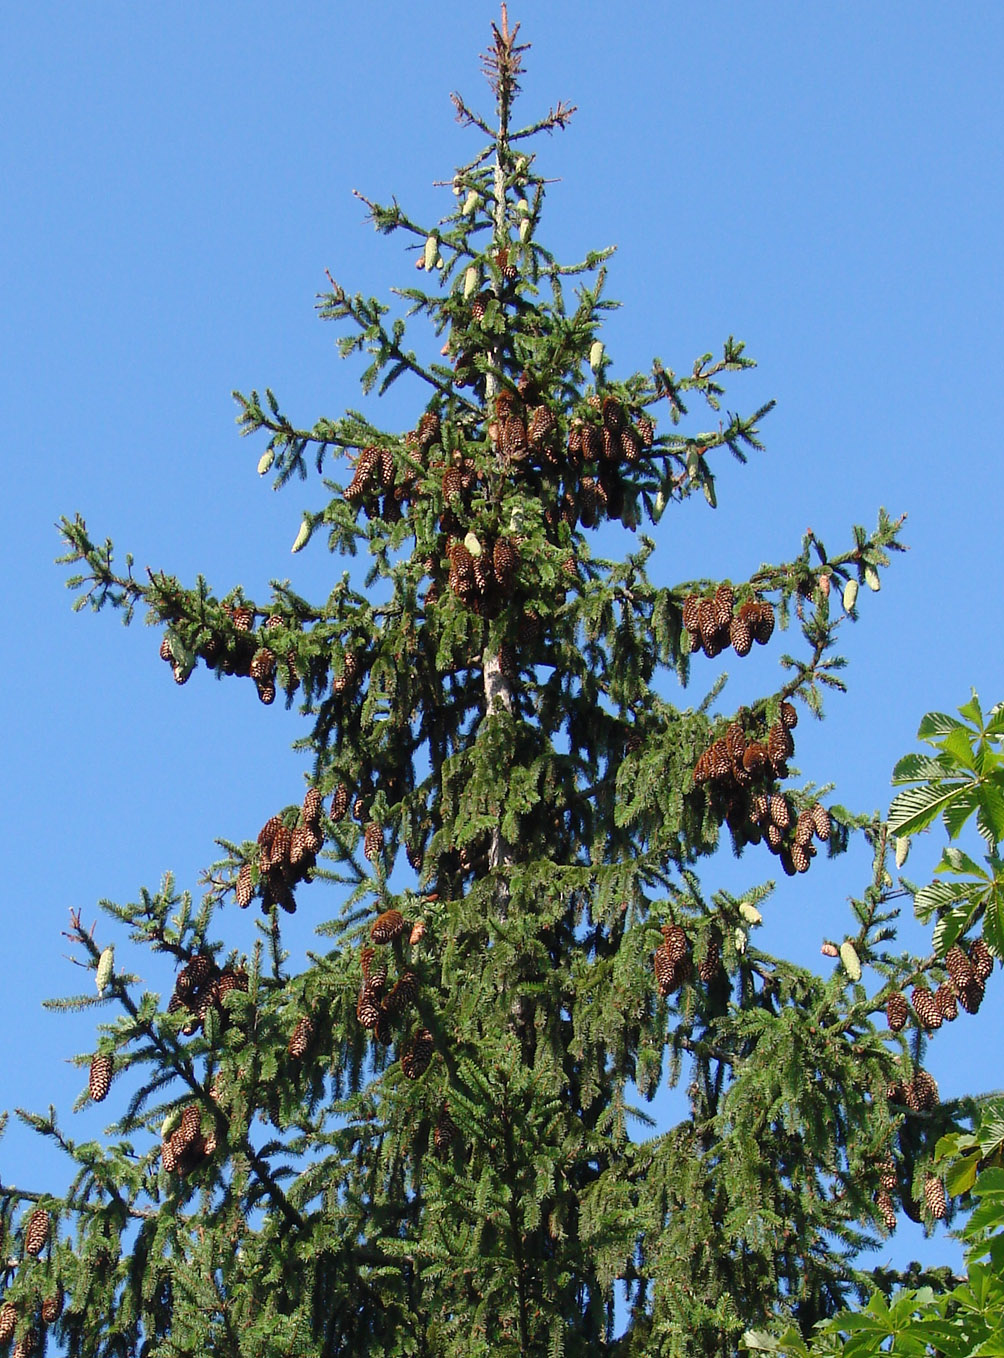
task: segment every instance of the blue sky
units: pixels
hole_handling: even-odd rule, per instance
[[[2,546],[7,592],[4,661],[5,984],[0,993],[3,1105],[68,1108],[84,1079],[64,1058],[93,1048],[92,1021],[41,1013],[40,999],[78,987],[60,935],[72,907],[93,919],[99,897],[127,900],[170,868],[192,888],[217,836],[251,836],[273,809],[300,797],[304,761],[288,749],[299,730],[295,715],[260,707],[250,685],[215,685],[204,672],[176,691],[151,630],[70,612],[53,521],[75,510],[145,565],[263,597],[273,576],[318,595],[341,570],[318,545],[293,558],[288,549],[317,488],[293,485],[278,498],[254,473],[261,446],[238,439],[230,389],[271,386],[301,423],[359,404],[356,375],[312,313],[327,267],[346,287],[379,294],[413,279],[411,258],[367,225],[354,188],[431,220],[450,209],[449,191],[432,186],[479,149],[478,136],[455,125],[449,90],[489,107],[477,60],[498,10],[488,3],[141,6],[109,1],[68,6],[44,1],[9,9],[0,66],[1,380],[6,429]],[[798,767],[850,807],[886,808],[889,772],[928,708],[954,709],[975,686],[988,705],[1001,697],[1001,258],[1004,12],[997,4],[622,6],[562,2],[512,7],[532,45],[522,107],[528,120],[563,98],[580,108],[568,130],[540,143],[538,166],[558,180],[549,190],[545,239],[565,260],[616,242],[608,293],[622,300],[604,335],[618,376],[659,357],[678,371],[734,333],[761,365],[728,388],[730,410],[777,397],[761,456],[720,468],[718,511],[694,501],[661,521],[656,574],[666,583],[699,576],[745,577],[761,563],[794,555],[807,525],[840,551],[855,521],[872,526],[879,505],[907,515],[908,545],[846,636],[848,695],[831,701],[825,722],[798,727]],[[867,857],[860,851],[781,888],[766,910],[762,942],[816,966],[822,937],[843,935],[846,898],[864,887]],[[996,1088],[1003,1027],[999,979],[980,1015],[938,1035],[928,1060],[947,1094]],[[3,1181],[60,1183],[58,1164],[16,1131],[0,1151]],[[725,697],[776,687],[776,648],[752,657]],[[708,886],[761,880],[772,866],[749,857],[708,868]],[[952,1246],[906,1232],[881,1257],[957,1257]],[[407,428],[425,395],[399,388],[385,406],[388,427]],[[302,905],[293,946],[309,947],[311,919],[334,914],[332,901]],[[95,1109],[72,1120],[75,1135],[92,1134],[106,1121]],[[228,919],[233,945],[251,943],[251,921]],[[934,843],[917,846],[911,869],[933,862]],[[698,702],[706,666],[682,701]]]

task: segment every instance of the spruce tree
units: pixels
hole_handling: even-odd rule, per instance
[[[238,397],[241,432],[267,439],[258,472],[316,486],[293,549],[329,550],[338,569],[328,598],[312,603],[279,582],[265,601],[122,566],[78,516],[61,524],[79,605],[145,611],[178,684],[209,671],[254,686],[265,707],[282,695],[306,717],[307,791],[276,787],[274,816],[223,847],[198,896],[165,883],[71,932],[96,985],[56,1007],[103,1007],[83,1097],[115,1109],[107,1141],[78,1143],[53,1114],[25,1117],[67,1151],[75,1174],[63,1197],[0,1188],[12,1265],[3,1276],[0,1333],[26,1355],[47,1332],[71,1355],[734,1354],[745,1330],[809,1329],[869,1284],[854,1258],[905,1210],[920,1220],[935,1140],[956,1118],[922,1064],[947,974],[940,960],[896,953],[887,827],[832,806],[794,776],[795,728],[840,686],[837,636],[898,545],[899,524],[885,515],[832,556],[810,532],[787,562],[750,568],[749,578],[653,583],[646,569],[664,518],[695,493],[712,504],[724,460],[744,461],[770,408],[721,416],[725,377],[752,366],[736,339],[679,373],[661,362],[623,377],[602,343],[607,251],[564,265],[542,241],[545,182],[534,166],[534,137],[565,127],[575,109],[563,103],[524,127],[512,121],[526,49],[503,9],[483,63],[496,103],[490,119],[454,95],[457,115],[482,146],[453,176],[446,215],[423,223],[397,205],[367,204],[374,225],[411,248],[419,280],[397,290],[408,316],[331,281],[320,315],[339,326],[342,355],[368,355],[364,392],[410,382],[415,404],[410,428],[385,430],[354,409],[301,428],[271,392]],[[869,838],[875,868],[819,975],[759,949],[755,932],[773,873],[810,874],[815,897],[852,832]],[[765,696],[733,713],[718,713],[710,661],[726,649],[764,674]],[[176,964],[173,993],[162,997],[116,966],[116,930]],[[729,840],[750,865],[751,887],[739,896],[709,887],[696,866]],[[667,1081],[686,1090],[686,1115],[642,1136],[644,1106]],[[326,944],[297,966],[284,945],[284,920],[309,912]],[[242,956],[225,942],[235,910],[261,910],[261,945]],[[772,686],[762,657],[788,628],[798,643]],[[439,358],[421,360],[409,337],[414,326],[436,333]],[[678,703],[688,679],[702,694],[695,706]]]

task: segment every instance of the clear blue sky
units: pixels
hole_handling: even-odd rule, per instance
[[[0,66],[1,380],[4,416],[4,877],[1,1104],[63,1108],[76,1136],[95,1134],[111,1107],[68,1116],[83,1077],[64,1058],[93,1048],[93,1022],[42,1014],[39,1001],[79,985],[59,938],[72,906],[93,919],[99,897],[126,900],[170,868],[193,887],[218,835],[241,839],[301,792],[304,762],[287,748],[299,729],[294,715],[259,706],[250,685],[215,684],[204,672],[176,691],[151,630],[70,612],[53,520],[76,510],[144,565],[263,596],[272,576],[322,595],[341,568],[317,546],[294,558],[288,549],[315,490],[294,485],[277,498],[254,473],[261,447],[237,438],[230,389],[272,386],[300,422],[360,403],[354,375],[311,310],[327,267],[346,287],[380,293],[411,280],[411,259],[365,224],[353,187],[431,220],[451,207],[447,191],[432,188],[480,146],[454,123],[449,90],[489,105],[477,64],[496,5],[462,0],[438,5],[36,3],[8,7]],[[974,685],[988,704],[1004,696],[1001,661],[1002,180],[1004,9],[998,4],[762,2],[727,6],[572,3],[512,5],[532,46],[522,108],[529,119],[563,97],[580,106],[570,129],[541,144],[539,165],[552,176],[545,237],[564,259],[616,242],[609,292],[624,302],[605,335],[619,376],[658,356],[679,370],[735,333],[761,366],[728,390],[733,410],[776,396],[763,455],[720,470],[718,512],[694,501],[661,523],[659,579],[747,575],[762,562],[792,556],[809,524],[836,551],[882,506],[907,514],[909,546],[845,638],[850,694],[832,701],[825,723],[799,726],[798,766],[850,807],[886,808],[889,772],[928,708],[955,708]],[[784,885],[767,908],[762,942],[816,966],[822,936],[844,934],[846,897],[865,885],[861,852]],[[982,1013],[938,1034],[929,1061],[946,1094],[998,1085],[1004,984],[996,978]],[[3,1181],[61,1183],[62,1171],[19,1132],[0,1151]],[[736,676],[735,696],[777,686],[776,647]],[[759,881],[773,864],[751,857],[709,868],[708,884]],[[906,1233],[880,1257],[957,1257],[950,1245]],[[317,885],[302,903],[293,946],[309,947],[311,922],[335,913]],[[400,390],[386,409],[390,427],[407,428],[425,394]],[[225,918],[233,945],[251,943],[250,920]],[[699,701],[704,667],[684,701]]]

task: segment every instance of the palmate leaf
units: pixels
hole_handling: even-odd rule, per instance
[[[942,749],[956,767],[971,772],[975,772],[975,759],[972,742],[972,734],[964,728],[957,728],[948,735],[941,743]]]
[[[955,798],[945,805],[942,818],[950,838],[957,838],[966,822],[980,808],[980,790],[976,784],[970,784],[961,789]]]
[[[890,832],[899,835],[911,835],[928,827],[946,807],[963,794],[971,785],[967,783],[952,782],[909,788],[897,794],[890,807],[888,822]]]
[[[951,761],[943,755],[931,755],[924,753],[911,753],[902,757],[895,766],[891,780],[894,786],[907,783],[930,781],[941,779],[951,773],[952,769]]]
[[[930,712],[924,716],[919,726],[917,734],[919,739],[929,741],[948,735],[954,730],[964,727],[964,723],[946,713],[936,712]]]

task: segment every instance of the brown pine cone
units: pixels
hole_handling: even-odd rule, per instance
[[[397,909],[391,908],[381,913],[371,927],[371,937],[374,943],[385,944],[390,942],[404,932],[407,923]]]
[[[25,1254],[37,1258],[48,1241],[50,1233],[50,1220],[48,1212],[41,1209],[35,1209],[28,1220],[24,1236],[24,1246]]]
[[[433,1144],[435,1156],[440,1159],[446,1159],[454,1143],[459,1137],[459,1132],[449,1112],[448,1105],[444,1103],[441,1110],[433,1132]]]
[[[976,977],[979,981],[986,981],[993,972],[994,960],[990,951],[983,939],[977,939],[972,944],[969,954],[969,959]]]
[[[806,809],[799,813],[795,826],[794,837],[794,844],[803,848],[811,842],[814,830],[814,822],[811,810]]]
[[[303,801],[301,814],[303,821],[306,825],[318,825],[323,809],[322,795],[317,787],[310,787],[306,793]]]
[[[806,847],[797,844],[793,844],[790,850],[791,862],[797,873],[804,873],[808,871],[811,861],[810,855]]]
[[[675,990],[679,983],[677,971],[677,966],[664,945],[660,945],[653,954],[653,964],[657,990],[661,998],[665,998]]]
[[[314,1032],[314,1025],[309,1016],[303,1014],[297,1022],[288,1043],[288,1055],[295,1060],[300,1060],[305,1055]]]
[[[984,982],[974,977],[973,982],[958,992],[959,1002],[967,1014],[977,1014],[983,999],[985,991]]]
[[[33,1358],[37,1352],[39,1340],[38,1332],[31,1326],[21,1334],[11,1351],[10,1358]]]
[[[952,1022],[957,1018],[958,1012],[957,993],[953,986],[950,982],[944,982],[934,993],[934,998],[943,1019],[948,1022]]]
[[[938,1106],[940,1102],[938,1087],[933,1077],[925,1070],[918,1070],[906,1090],[906,1096],[907,1106],[913,1108],[917,1111],[929,1111]]]
[[[250,665],[250,675],[258,684],[265,684],[272,679],[276,671],[277,663],[277,657],[271,649],[263,646],[256,651],[252,657]]]
[[[781,794],[774,793],[769,797],[769,815],[772,822],[781,830],[787,829],[791,823],[791,810],[786,798]]]
[[[419,1028],[413,1034],[401,1054],[401,1064],[404,1075],[411,1080],[417,1080],[427,1069],[434,1051],[434,1041],[432,1033],[426,1028]]]
[[[822,842],[827,842],[830,838],[832,831],[831,819],[828,810],[819,803],[815,803],[811,809],[812,818],[817,838]]]
[[[396,1015],[415,1003],[418,995],[419,985],[417,974],[411,970],[406,970],[387,994],[385,1008],[389,1014]]]
[[[908,1018],[908,1007],[905,997],[898,991],[890,995],[886,1004],[886,1015],[888,1025],[891,1031],[898,1032],[902,1030]]]
[[[797,712],[793,704],[787,701],[782,701],[779,710],[779,717],[783,725],[788,729],[792,729],[797,726],[798,718]]]
[[[892,1232],[896,1229],[897,1219],[895,1209],[891,1198],[887,1192],[881,1191],[875,1195],[875,1202],[878,1207],[885,1227],[888,1232]]]
[[[252,869],[250,863],[244,863],[240,868],[235,886],[235,897],[237,905],[241,908],[246,908],[250,903],[253,897],[254,891],[252,876]]]
[[[949,974],[957,989],[961,990],[971,984],[975,977],[974,969],[969,958],[960,945],[956,944],[945,954],[944,963]]]
[[[947,1211],[947,1204],[945,1187],[941,1179],[930,1173],[926,1173],[923,1192],[926,1205],[932,1217],[937,1220],[941,1220],[945,1218]]]
[[[698,975],[703,983],[709,984],[716,978],[720,965],[720,946],[719,939],[713,932],[709,932],[705,943],[704,954],[698,965]]]
[[[439,441],[441,430],[440,416],[434,411],[426,411],[420,418],[417,429],[418,441],[420,447],[424,450]]]
[[[291,840],[289,861],[292,868],[296,870],[297,876],[301,876],[312,868],[316,861],[316,853],[320,845],[320,839],[308,826],[297,826],[291,833]]]
[[[366,825],[364,835],[364,854],[368,861],[375,861],[380,855],[383,845],[383,835],[381,826],[376,822],[371,821]]]
[[[770,797],[765,794],[758,794],[752,799],[751,806],[751,818],[755,824],[759,825],[764,823],[769,819],[770,811]]]
[[[911,1001],[914,1011],[922,1025],[928,1033],[935,1031],[942,1023],[942,1016],[932,993],[926,985],[917,985],[911,992]]]
[[[687,936],[683,928],[676,924],[670,924],[662,927],[661,931],[663,936],[665,949],[671,961],[675,964],[686,956],[688,943]]]
[[[381,1010],[374,1001],[366,992],[365,987],[358,997],[356,1013],[358,1022],[365,1030],[375,1030],[381,1018]]]
[[[57,1284],[55,1292],[42,1300],[40,1313],[43,1323],[51,1325],[55,1323],[61,1316],[64,1304],[64,1292],[62,1286]]]
[[[647,415],[643,415],[637,420],[636,427],[642,446],[649,449],[652,446],[654,437],[654,426],[652,421]]]
[[[794,743],[789,731],[782,723],[778,722],[771,726],[768,732],[767,748],[770,761],[777,771],[794,752]]]
[[[17,1322],[17,1310],[11,1302],[5,1302],[0,1307],[0,1343],[6,1343],[13,1337]]]
[[[768,749],[762,742],[754,741],[748,744],[743,756],[743,767],[751,776],[755,777],[764,771],[770,762]]]
[[[729,641],[738,656],[743,657],[747,656],[752,648],[753,640],[753,633],[747,620],[739,616],[735,616],[729,624]]]
[[[887,1154],[878,1164],[879,1182],[880,1188],[889,1193],[895,1192],[898,1182],[895,1164],[893,1157]]]
[[[98,1052],[92,1059],[90,1066],[89,1079],[89,1090],[90,1096],[94,1102],[100,1102],[104,1100],[109,1090],[113,1072],[113,1061],[110,1055]]]
[[[758,644],[764,645],[768,643],[772,635],[775,624],[775,617],[773,608],[770,603],[765,602],[757,605],[756,615],[751,622],[754,638]]]
[[[338,822],[343,819],[348,809],[349,797],[348,789],[344,783],[339,783],[332,797],[329,815],[332,822]]]
[[[691,594],[684,601],[682,611],[682,619],[684,628],[693,633],[700,631],[699,612],[701,600],[699,595]]]
[[[716,625],[719,630],[728,629],[732,620],[735,602],[734,592],[730,586],[723,584],[716,591],[713,601],[715,612]]]

